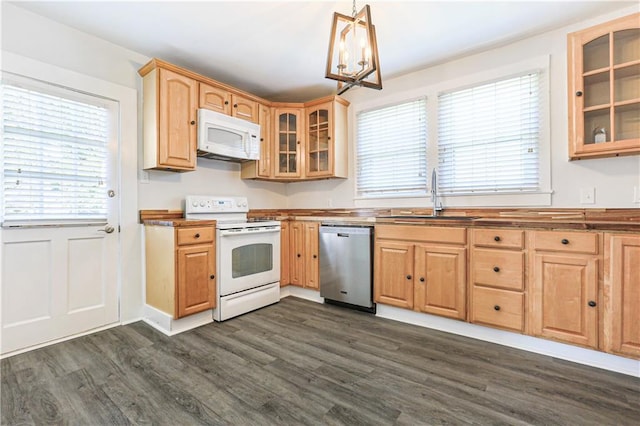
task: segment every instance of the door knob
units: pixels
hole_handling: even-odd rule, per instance
[[[97,230],[100,232],[104,232],[108,234],[113,233],[115,229],[113,226],[107,225],[106,225],[104,229]]]

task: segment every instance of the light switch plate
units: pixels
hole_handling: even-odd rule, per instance
[[[640,205],[640,186],[634,186],[634,195],[633,202],[635,203],[639,203]]]
[[[595,202],[595,188],[593,187],[589,187],[587,188],[581,188],[580,191],[580,203],[583,204],[594,204]]]
[[[140,170],[142,171],[139,171],[139,182],[142,184],[148,184],[149,182],[149,172],[144,170]]]

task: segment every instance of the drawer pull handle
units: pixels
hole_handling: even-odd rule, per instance
[[[406,279],[409,280],[413,279],[412,278],[412,276],[410,275],[406,275]]]
[[[591,307],[595,307],[597,305],[595,301],[589,301],[588,304]]]
[[[501,309],[499,305],[495,305],[494,308],[494,310],[499,311]]]
[[[216,276],[212,274],[211,276],[210,274],[210,278],[212,281],[215,277]]]
[[[501,269],[497,266],[496,265],[493,269],[494,272],[499,272],[500,270]]]
[[[425,278],[424,277],[420,277],[419,281],[422,282],[426,281],[425,280]]]
[[[561,242],[564,246],[565,245],[569,244],[569,240],[567,239],[562,239]]]
[[[500,236],[495,236],[494,239],[494,241],[498,242],[502,240],[501,239]]]
[[[200,234],[198,233],[196,233],[194,237],[196,238],[196,239],[200,237]]]

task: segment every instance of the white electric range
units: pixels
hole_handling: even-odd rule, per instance
[[[246,197],[211,196],[187,196],[185,200],[185,219],[190,220],[216,220],[216,277],[216,307],[213,312],[213,320],[223,321],[256,309],[278,302],[280,298],[280,221],[252,221],[247,219],[248,205]]]

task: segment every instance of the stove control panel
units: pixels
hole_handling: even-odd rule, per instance
[[[234,197],[212,196],[187,196],[185,200],[185,213],[189,214],[212,213],[236,213],[249,212],[247,197]]]

